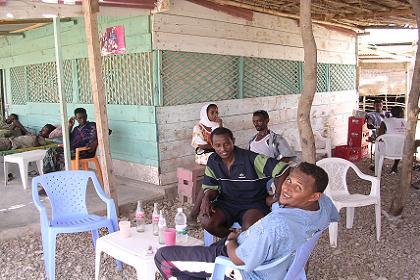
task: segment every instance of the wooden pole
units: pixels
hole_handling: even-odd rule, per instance
[[[65,169],[68,170],[70,169],[70,151],[69,130],[67,112],[66,99],[64,94],[63,73],[63,64],[62,51],[61,40],[60,23],[60,19],[55,16],[53,18],[54,33],[55,51],[56,57],[57,77],[58,89],[60,104],[61,119],[62,123],[63,145],[64,151]]]
[[[118,210],[118,200],[117,193],[114,187],[114,178],[109,146],[109,141],[108,130],[109,132],[106,104],[106,99],[104,91],[104,86],[101,67],[101,59],[97,21],[97,14],[99,11],[99,7],[98,0],[83,0],[82,5],[85,22],[85,28],[88,51],[90,78],[92,87],[93,101],[95,110],[98,145],[100,152],[100,160],[103,177],[104,190],[114,201]]]
[[[310,112],[316,89],[317,61],[317,48],[313,34],[311,16],[311,0],[300,0],[300,23],[302,36],[302,40],[304,48],[304,83],[303,90],[299,99],[297,115],[298,125],[302,150],[302,160],[311,163],[315,163],[316,157],[315,142],[310,121]]]
[[[407,194],[411,183],[414,146],[417,121],[419,110],[418,101],[419,103],[420,89],[420,51],[417,47],[416,56],[410,92],[408,97],[407,116],[407,121],[404,145],[402,163],[402,168],[400,180],[399,190],[395,192],[390,209],[390,214],[394,216],[399,216],[402,212],[404,207]],[[411,4],[414,10],[416,16],[417,26],[420,26],[420,0],[410,0]],[[417,30],[420,36],[420,29]]]

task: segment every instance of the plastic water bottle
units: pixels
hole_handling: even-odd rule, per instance
[[[183,209],[181,208],[177,208],[177,213],[175,216],[175,220],[176,236],[177,242],[182,243],[186,242],[188,237],[187,232],[187,218],[185,214],[183,213]]]
[[[136,227],[137,232],[144,232],[145,230],[145,214],[142,206],[142,202],[138,200],[137,204],[137,208],[135,213]]]
[[[159,216],[160,216],[158,212],[158,203],[154,203],[154,209],[152,215],[153,234],[153,235],[158,236],[159,234],[158,221],[159,223]]]
[[[158,228],[159,244],[165,244],[164,233],[167,227],[166,220],[163,214],[163,213],[162,209],[160,212],[158,224]]]

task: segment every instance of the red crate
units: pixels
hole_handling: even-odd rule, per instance
[[[354,162],[360,161],[363,156],[367,155],[368,149],[368,145],[366,145],[362,147],[350,147],[346,145],[341,145],[343,146],[336,146],[334,150],[333,151],[333,156],[341,158]]]
[[[368,144],[368,140],[370,133],[369,131],[364,131],[366,132],[349,132],[348,135],[348,139],[347,143],[349,147],[360,147],[364,145]]]
[[[348,122],[348,132],[360,132],[363,130],[363,126],[365,123],[365,118],[363,118],[349,117]]]

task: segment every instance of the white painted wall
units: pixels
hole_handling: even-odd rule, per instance
[[[196,4],[182,0],[172,1],[170,9],[164,13],[152,15],[152,49],[266,58],[303,61],[303,48],[298,21],[254,12],[254,19],[250,21],[206,8]],[[180,166],[190,166],[194,159],[194,150],[190,145],[193,126],[198,122],[200,109],[203,103],[162,107],[156,110],[157,116],[160,160],[159,165],[160,185],[176,183],[176,168]],[[289,139],[297,133],[296,115],[299,95],[283,95],[278,96],[231,100],[217,102],[226,127],[233,130],[238,146],[245,147],[249,139],[255,132],[252,122],[252,114],[255,110],[264,109],[270,113],[270,128]],[[347,120],[353,109],[357,108],[357,93],[353,91],[317,93],[311,112],[313,129],[320,131],[328,130],[334,145],[345,144],[347,135]],[[318,49],[318,63],[356,64],[355,47],[355,34],[326,28],[318,25],[314,25],[314,34]]]
[[[222,12],[212,10],[184,0],[172,1],[169,12],[152,15],[152,38],[153,49],[207,53],[227,55],[245,56],[303,61],[303,48],[298,21],[290,19],[258,13],[254,13],[253,21],[248,21],[244,19],[232,16]],[[318,62],[323,63],[356,64],[355,49],[355,32],[350,32],[339,31],[318,25],[314,25],[314,34],[318,50]]]

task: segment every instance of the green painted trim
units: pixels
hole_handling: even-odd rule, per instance
[[[55,60],[54,45],[53,25],[51,24],[32,30],[26,31],[24,38],[7,37],[7,38],[0,38],[0,68],[5,68],[56,61]],[[101,20],[100,30],[101,32],[107,27],[118,25],[124,25],[125,29],[126,50],[127,54],[134,53],[148,52],[152,50],[152,40],[150,30],[149,15],[147,15],[127,18],[105,17]],[[87,58],[87,48],[84,29],[84,23],[83,18],[78,18],[75,25],[72,21],[63,23],[62,33],[63,59]]]
[[[244,57],[240,56],[242,57],[239,57],[239,62],[238,69],[239,73],[238,80],[238,98],[240,98],[240,99],[244,97],[244,91],[243,93],[244,83],[243,85],[244,77]]]
[[[25,80],[25,84],[24,88],[25,92],[24,92],[26,103],[29,99],[29,79],[26,78]],[[25,77],[28,77],[28,70],[26,65],[24,68],[24,73]]]
[[[72,103],[78,103],[79,101],[79,82],[78,75],[77,62],[76,60],[72,60],[71,62],[72,74],[72,86],[73,90],[72,95]]]
[[[299,93],[301,93],[303,91],[304,81],[304,62],[299,62],[298,66],[299,70],[298,75],[299,79],[298,77],[299,86],[298,84],[299,89]]]
[[[330,64],[326,64],[326,91],[329,92],[330,92],[331,87],[331,83],[330,68]]]
[[[154,105],[157,106],[163,106],[163,92],[161,72],[162,66],[162,58],[161,51],[159,50],[155,50],[154,49],[152,58],[153,60],[153,87]]]
[[[11,81],[10,72],[10,68],[6,69],[5,68],[4,74],[5,72],[5,78],[6,100],[5,104],[6,106],[5,111],[10,112],[10,109],[7,108],[12,104],[11,89]]]

